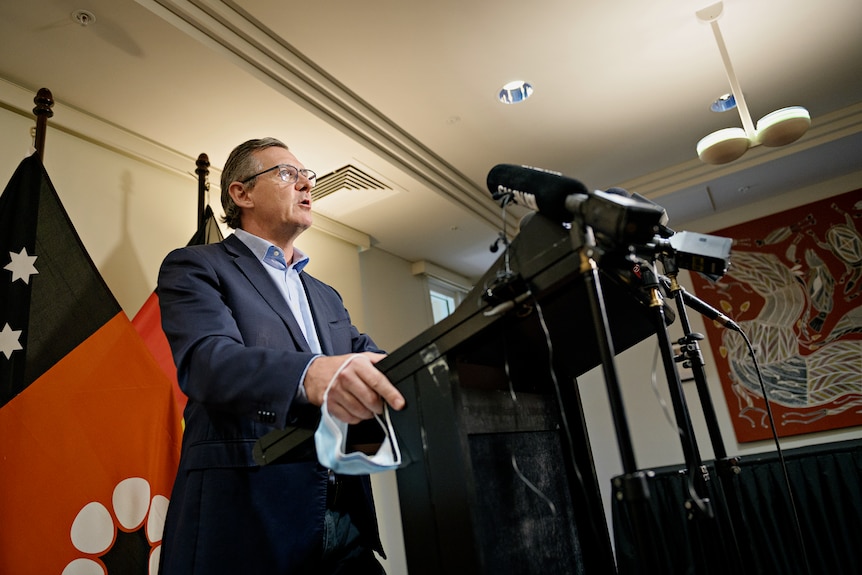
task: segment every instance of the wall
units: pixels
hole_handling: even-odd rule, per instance
[[[381,348],[392,351],[419,334],[433,324],[427,281],[423,275],[413,275],[410,262],[379,250],[371,249],[360,254],[362,273],[362,292],[367,322],[367,329]]]
[[[156,166],[88,142],[64,132],[49,128],[44,161],[47,172],[86,249],[126,313],[132,317],[155,287],[159,263],[170,249],[186,244],[196,229],[197,188],[194,159],[190,159],[187,174]],[[7,181],[27,152],[30,128],[34,122],[0,109],[0,128],[3,134],[0,161],[0,175]]]

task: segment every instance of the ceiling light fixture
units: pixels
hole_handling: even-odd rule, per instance
[[[782,146],[796,141],[807,131],[811,124],[810,115],[805,107],[795,106],[779,109],[763,117],[754,125],[735,74],[717,21],[723,11],[723,2],[718,2],[696,12],[698,19],[711,25],[725,68],[732,92],[730,96],[735,102],[744,128],[727,128],[713,132],[699,141],[696,148],[698,156],[703,162],[711,164],[722,164],[734,161],[740,157],[750,148],[761,144],[770,147]],[[723,97],[713,104],[713,110],[718,103]]]
[[[524,101],[532,95],[533,89],[532,85],[524,81],[519,80],[510,82],[504,85],[498,94],[498,99],[505,104],[514,104]]]
[[[715,100],[710,106],[710,110],[714,112],[724,112],[736,108],[736,102],[735,97],[731,94],[724,94]]]

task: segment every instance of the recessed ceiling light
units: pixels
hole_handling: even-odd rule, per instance
[[[710,106],[710,110],[714,112],[724,112],[735,108],[737,104],[736,105],[736,100],[733,94],[724,94],[715,100]]]
[[[513,104],[521,102],[525,100],[531,96],[533,92],[533,87],[529,83],[519,80],[510,82],[504,85],[498,94],[498,99],[505,104]]]

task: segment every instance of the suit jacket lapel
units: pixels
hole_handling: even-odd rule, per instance
[[[324,354],[334,354],[330,333],[328,327],[327,318],[322,317],[324,310],[328,309],[325,301],[323,301],[321,291],[315,288],[313,282],[306,281],[306,274],[303,272],[300,277],[312,311],[312,315],[316,329],[319,343]]]
[[[303,334],[301,329],[287,303],[267,272],[263,269],[263,265],[245,245],[236,236],[230,235],[222,242],[228,252],[234,256],[236,265],[247,278],[257,292],[285,323],[291,336],[301,351],[311,352],[311,349]]]

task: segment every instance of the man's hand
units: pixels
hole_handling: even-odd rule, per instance
[[[375,414],[382,414],[384,400],[392,409],[399,410],[405,406],[404,398],[383,373],[373,365],[386,355],[370,352],[363,353],[334,356],[321,356],[313,360],[306,373],[304,385],[308,399],[313,405],[322,406],[325,389],[341,366],[353,355],[357,356],[338,374],[329,391],[328,398],[328,409],[332,415],[348,424],[355,424],[363,420],[371,419]]]

